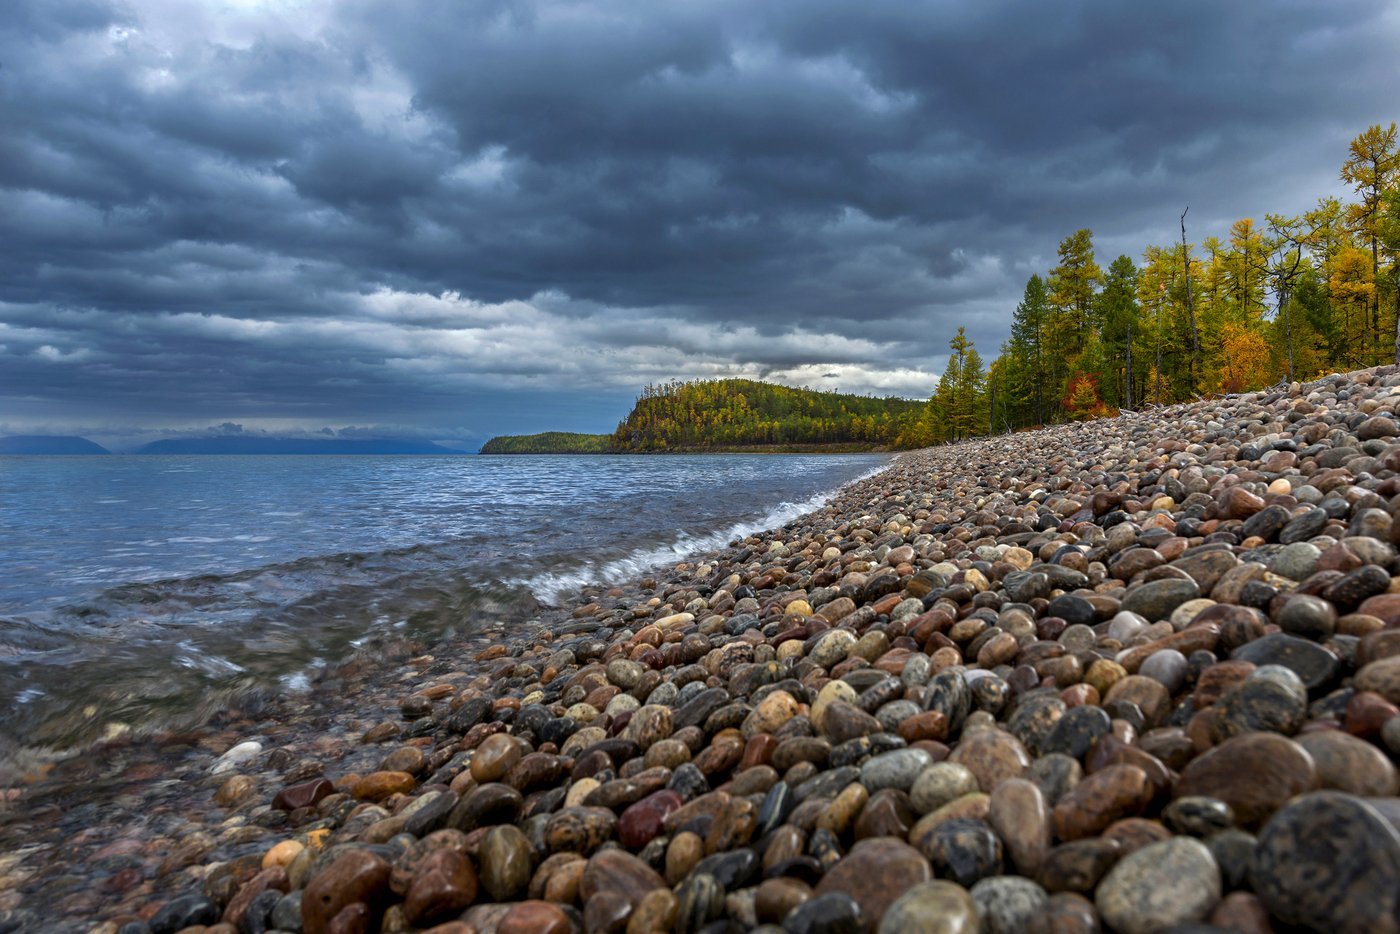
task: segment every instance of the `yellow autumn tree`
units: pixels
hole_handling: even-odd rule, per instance
[[[1264,386],[1274,381],[1271,371],[1271,348],[1264,334],[1258,328],[1251,328],[1238,323],[1227,323],[1223,329],[1221,345],[1224,364],[1222,374],[1221,389],[1226,392],[1236,392]]]

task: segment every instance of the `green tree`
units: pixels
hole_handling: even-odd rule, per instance
[[[1110,265],[1101,291],[1097,297],[1097,318],[1101,322],[1102,334],[1101,338],[1107,359],[1114,361],[1113,366],[1115,392],[1108,394],[1111,401],[1131,409],[1134,403],[1134,371],[1133,348],[1134,332],[1139,313],[1139,307],[1137,298],[1139,273],[1133,261],[1127,255],[1120,255]]]
[[[1373,125],[1350,142],[1350,155],[1341,168],[1340,179],[1352,186],[1362,200],[1346,210],[1346,222],[1370,246],[1370,324],[1373,345],[1378,351],[1380,343],[1380,250],[1383,209],[1386,196],[1400,171],[1400,154],[1397,150],[1397,125],[1393,122],[1387,127]]]

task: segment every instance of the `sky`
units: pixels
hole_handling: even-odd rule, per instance
[[[947,360],[947,339],[963,325],[986,360],[995,355],[1027,277],[1054,264],[1057,243],[1075,228],[1091,227],[1101,261],[1175,239],[1185,205],[1192,239],[1225,234],[1234,218],[1306,211],[1321,196],[1347,194],[1337,177],[1349,140],[1370,124],[1400,119],[1400,4],[1385,0],[958,2],[790,0],[4,0],[0,23],[0,433],[74,433],[120,443],[210,430],[415,436],[471,448],[497,432],[610,431],[647,381],[736,376],[879,395],[928,396]]]

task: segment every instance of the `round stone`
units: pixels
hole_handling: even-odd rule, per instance
[[[1049,897],[1043,888],[1031,880],[1013,876],[985,878],[973,886],[970,893],[977,907],[981,922],[981,930],[987,934],[1018,934],[1028,929],[1034,919],[1038,918]]]
[[[499,825],[489,828],[482,840],[479,853],[480,881],[494,901],[504,901],[525,890],[533,871],[533,852],[528,839],[523,832],[513,825]]]
[[[1322,786],[1364,797],[1393,797],[1400,793],[1400,780],[1395,766],[1386,755],[1373,745],[1349,734],[1336,730],[1325,730],[1300,735],[1295,741],[1312,756]]]
[[[1173,789],[1174,797],[1201,796],[1219,798],[1232,808],[1240,825],[1247,829],[1257,828],[1292,797],[1318,787],[1319,781],[1312,757],[1298,744],[1280,735],[1271,733],[1249,733],[1229,740],[1191,761],[1182,772]]]
[[[915,780],[910,790],[910,798],[915,810],[921,814],[927,814],[965,795],[977,792],[979,788],[976,776],[965,766],[952,762],[940,762],[932,765],[922,771]]]
[[[1394,825],[1363,800],[1337,791],[1323,791],[1303,796],[1275,814],[1260,834],[1251,874],[1258,895],[1273,915],[1289,924],[1320,931],[1355,932],[1396,931],[1400,923],[1400,837]]]
[[[960,885],[944,880],[935,880],[913,886],[890,905],[877,929],[878,934],[910,934],[915,931],[924,934],[976,934],[979,930],[979,916],[976,903],[968,891]]]
[[[985,821],[966,818],[955,818],[940,823],[931,832],[919,834],[917,842],[932,863],[939,876],[951,879],[966,887],[984,878],[999,874],[1002,867],[1002,847],[999,839]]]
[[[1104,920],[1120,934],[1147,934],[1180,924],[1202,921],[1220,900],[1222,893],[1220,873],[1210,850],[1200,841],[1187,837],[1174,838],[1140,848],[1123,858],[1109,871],[1096,890],[1095,902]]]
[[[827,892],[819,897],[815,897],[793,908],[783,920],[782,929],[790,934],[863,934],[868,928],[862,915],[859,903],[848,894],[841,892]]]
[[[932,878],[930,864],[918,851],[904,842],[888,837],[876,837],[858,842],[846,856],[829,869],[815,889],[817,896],[832,892],[844,892],[857,900],[867,924],[878,925],[891,904],[909,889]]]
[[[1021,777],[1030,765],[1030,758],[1021,742],[1014,736],[1000,729],[984,729],[963,737],[947,761],[965,766],[975,776],[981,790],[990,793],[1003,779]]]
[[[926,750],[914,748],[892,750],[873,757],[861,767],[861,782],[871,793],[891,787],[903,791],[909,790],[918,776],[932,764],[932,758]]]

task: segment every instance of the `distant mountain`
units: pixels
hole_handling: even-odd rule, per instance
[[[455,455],[465,453],[429,442],[409,439],[320,439],[276,438],[252,436],[219,436],[221,437],[168,439],[150,443],[133,452],[145,455]]]
[[[600,454],[607,453],[610,440],[610,435],[563,432],[556,431],[530,435],[511,435],[494,437],[487,441],[480,450],[480,454]]]
[[[111,452],[99,445],[82,437],[68,436],[23,435],[0,437],[0,455],[107,455]]]

